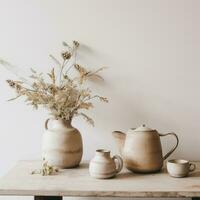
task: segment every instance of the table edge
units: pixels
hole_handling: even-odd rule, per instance
[[[10,190],[12,191],[6,190],[0,190],[0,196],[50,196],[61,196],[65,197],[69,196],[74,197],[121,197],[148,198],[168,198],[166,197],[173,198],[180,198],[182,197],[187,198],[196,197],[200,197],[200,191],[152,191],[144,191],[146,192],[140,191],[129,192],[121,191],[54,191],[48,190],[40,191],[28,190],[30,191],[24,190]]]

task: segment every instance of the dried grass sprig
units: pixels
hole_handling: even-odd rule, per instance
[[[33,175],[34,174],[41,174],[43,176],[47,176],[52,175],[58,172],[59,172],[58,168],[57,168],[53,166],[48,164],[48,162],[43,159],[42,167],[43,168],[34,170],[30,173]]]

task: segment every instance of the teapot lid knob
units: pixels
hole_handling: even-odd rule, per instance
[[[139,132],[143,131],[141,132],[145,132],[148,131],[146,132],[152,131],[156,131],[148,127],[144,124],[142,124],[142,125],[134,130],[134,132],[140,131]]]

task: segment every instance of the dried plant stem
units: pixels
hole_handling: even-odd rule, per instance
[[[61,84],[61,83],[63,71],[65,64],[65,60],[64,60],[62,65],[61,68],[60,73],[59,80],[60,86]]]

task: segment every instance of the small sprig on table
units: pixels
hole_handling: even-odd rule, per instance
[[[32,176],[34,174],[41,174],[42,176],[46,176],[55,174],[55,173],[59,172],[58,168],[55,167],[51,165],[49,165],[47,161],[43,160],[42,168],[40,169],[35,170],[31,172]]]

